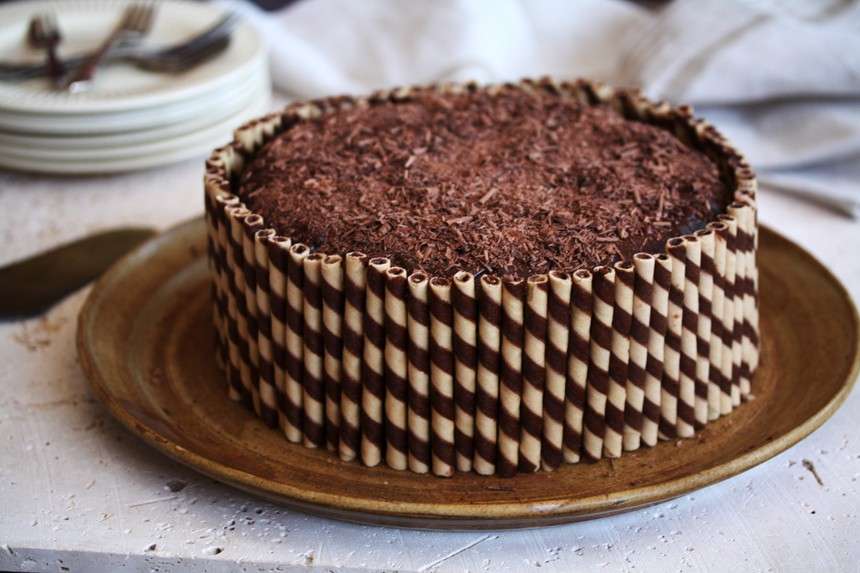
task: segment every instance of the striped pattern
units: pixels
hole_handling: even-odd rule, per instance
[[[667,341],[669,302],[669,292],[671,287],[672,261],[666,253],[655,256],[654,275],[649,322],[648,345],[648,355],[646,365],[645,396],[643,406],[643,414],[641,440],[643,444],[653,447],[657,442],[663,417],[663,404],[664,392],[662,384],[664,371],[664,364]]]
[[[260,417],[268,427],[273,428],[278,427],[278,392],[276,388],[271,325],[272,310],[270,300],[268,241],[276,235],[274,229],[260,229],[253,234],[254,246],[254,269],[256,289],[256,297],[258,321],[257,326],[258,368],[258,379],[257,383],[260,403]]]
[[[228,300],[228,314],[230,318],[229,340],[230,370],[232,389],[231,398],[240,401],[247,407],[252,407],[251,379],[247,338],[247,312],[245,288],[245,274],[243,268],[243,249],[242,244],[244,235],[243,222],[251,213],[242,206],[226,209],[229,223],[228,242],[228,266],[232,279],[230,285],[230,296]]]
[[[408,280],[409,294],[407,324],[409,340],[408,353],[409,404],[408,409],[408,466],[411,471],[418,473],[428,473],[431,464],[430,447],[430,369],[429,352],[430,338],[429,279],[425,273],[418,271],[411,274]]]
[[[448,279],[434,278],[430,282],[430,327],[431,419],[432,471],[436,476],[448,477],[453,475],[456,462],[454,439],[455,435],[454,400],[453,312],[451,302],[451,283]]]
[[[677,430],[679,411],[681,346],[685,280],[685,250],[682,238],[672,238],[667,243],[667,255],[670,260],[670,279],[668,291],[667,331],[665,341],[661,398],[661,415],[659,427],[660,438],[673,440],[679,435]]]
[[[455,360],[455,446],[458,470],[464,472],[471,471],[474,452],[474,425],[477,370],[477,307],[475,278],[471,273],[460,271],[454,275],[452,295],[454,335],[453,344]]]
[[[717,289],[716,233],[712,228],[705,228],[694,233],[701,243],[701,268],[699,284],[699,314],[697,350],[697,382],[702,388],[704,395],[696,395],[697,420],[704,426],[707,422],[715,420],[719,417],[720,394],[718,375],[711,375],[712,363],[717,365],[712,369],[717,371],[720,363],[719,350],[712,347],[715,324],[715,293]]]
[[[684,289],[681,344],[680,381],[678,409],[678,435],[683,438],[692,437],[700,425],[696,412],[696,396],[701,393],[701,384],[697,379],[696,362],[698,350],[698,286],[700,269],[701,244],[696,236],[683,236],[682,245],[684,250],[685,262],[684,272],[685,276]]]
[[[627,451],[634,451],[640,447],[643,424],[643,414],[645,399],[646,373],[650,330],[650,320],[653,291],[653,281],[655,262],[653,255],[641,253],[634,256],[635,275],[633,292],[632,319],[630,330],[628,373],[626,387],[626,402],[624,414],[624,425],[623,448]]]
[[[571,298],[572,302],[565,396],[563,442],[563,458],[566,463],[575,463],[580,462],[585,414],[587,376],[590,359],[591,329],[593,306],[593,277],[591,271],[580,269],[573,274]]]
[[[480,279],[480,285],[478,301],[479,316],[478,323],[478,356],[475,421],[475,438],[473,467],[476,472],[483,475],[493,475],[496,470],[496,452],[498,425],[499,376],[500,368],[502,285],[500,278],[490,275],[483,275]]]
[[[285,401],[284,407],[285,417],[285,435],[290,442],[302,442],[303,398],[302,376],[304,368],[303,361],[303,289],[304,277],[303,262],[309,253],[308,246],[298,243],[290,246],[287,268],[287,290],[286,325],[285,345],[286,350]]]
[[[346,254],[345,265],[342,376],[340,403],[340,426],[339,457],[347,462],[359,458],[361,438],[360,423],[362,395],[362,364],[364,340],[364,320],[367,256],[359,251]]]
[[[407,272],[401,267],[391,267],[386,271],[385,304],[385,388],[386,462],[389,467],[399,470],[407,469],[408,447],[407,412],[408,397],[407,358],[408,335],[407,328]]]
[[[500,351],[500,377],[498,421],[499,428],[496,470],[498,475],[505,477],[513,476],[517,472],[519,457],[520,412],[522,387],[523,337],[524,309],[527,289],[525,280],[519,279],[504,279],[502,287],[502,337]]]
[[[546,370],[545,360],[547,327],[549,279],[547,275],[533,275],[527,281],[527,297],[524,317],[523,366],[523,377],[520,416],[519,460],[518,467],[521,472],[535,472],[541,467],[541,460],[543,424],[543,404]]]
[[[611,267],[597,266],[593,273],[593,314],[591,324],[590,344],[583,440],[583,454],[590,460],[601,459],[604,449],[604,440],[606,425],[606,409],[609,387],[609,371],[613,330],[612,326],[615,302],[615,271]]]
[[[275,235],[269,238],[267,242],[267,247],[269,255],[269,291],[270,325],[272,348],[272,359],[274,374],[274,383],[277,395],[277,405],[278,426],[282,432],[286,432],[287,423],[286,416],[286,395],[285,390],[286,368],[286,321],[287,305],[286,298],[289,251],[292,242],[289,238]]]
[[[366,280],[366,296],[364,320],[364,339],[362,371],[361,446],[362,463],[370,467],[378,465],[382,460],[385,437],[385,428],[383,415],[385,394],[384,372],[385,320],[384,302],[385,294],[385,274],[390,266],[390,261],[386,258],[377,257],[369,261]]]
[[[318,448],[325,447],[325,396],[323,374],[323,359],[324,349],[322,331],[322,316],[321,269],[325,254],[315,253],[306,257],[303,262],[304,279],[303,286],[303,372],[302,376],[303,398],[303,442],[306,447]]]
[[[244,344],[247,348],[247,370],[249,378],[247,385],[251,391],[251,398],[253,409],[258,417],[262,416],[259,388],[259,367],[260,363],[258,343],[257,275],[254,234],[263,227],[263,220],[260,215],[252,214],[242,220],[243,231],[241,241],[242,254],[240,267],[244,277],[246,309],[245,307],[246,333]]]
[[[722,287],[724,300],[721,318],[720,338],[722,345],[720,368],[720,382],[721,386],[720,401],[720,415],[728,415],[734,408],[732,392],[733,370],[734,362],[733,357],[734,335],[734,301],[735,263],[734,243],[736,232],[736,221],[730,216],[718,222],[724,226],[717,234],[717,244],[724,244],[725,254],[724,270],[720,283]]]
[[[553,470],[561,465],[563,454],[562,450],[565,416],[565,396],[567,361],[570,329],[572,280],[568,273],[553,271],[549,273],[549,295],[547,309],[546,364],[545,388],[542,407],[543,427],[541,454],[541,467],[546,470]]]
[[[322,260],[322,276],[321,295],[323,307],[322,320],[323,331],[324,363],[323,371],[325,398],[325,422],[326,446],[329,451],[338,451],[340,432],[340,407],[343,351],[342,342],[344,307],[344,277],[343,260],[340,255],[329,255]]]
[[[634,264],[627,262],[619,262],[614,265],[615,275],[615,284],[610,361],[609,366],[609,382],[606,409],[606,427],[604,437],[604,456],[616,458],[622,455],[625,410],[626,406],[626,389],[628,374],[630,341],[629,336],[632,321],[633,295],[635,276]]]

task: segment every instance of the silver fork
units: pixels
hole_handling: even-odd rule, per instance
[[[125,9],[119,22],[94,53],[86,58],[64,83],[64,87],[73,92],[82,91],[88,88],[99,64],[106,55],[116,46],[128,47],[137,44],[144,38],[151,28],[156,8],[148,4],[133,4]]]
[[[57,55],[57,48],[62,38],[56,19],[51,12],[34,15],[30,21],[27,38],[30,46],[35,49],[45,51],[48,76],[55,85],[59,83],[63,74],[63,67]]]

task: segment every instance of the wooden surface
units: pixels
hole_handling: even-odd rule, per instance
[[[760,287],[764,359],[753,381],[755,399],[708,427],[693,440],[667,442],[612,460],[564,466],[557,471],[520,474],[510,480],[460,472],[450,479],[343,462],[330,453],[290,443],[242,407],[226,399],[226,382],[215,366],[208,275],[204,255],[206,230],[200,218],[165,232],[117,265],[94,287],[79,319],[78,347],[81,363],[98,396],[123,425],[159,450],[205,474],[277,502],[325,516],[368,523],[427,528],[475,528],[536,527],[601,516],[664,501],[727,478],[769,459],[812,432],[834,412],[848,393],[858,368],[858,316],[846,292],[827,270],[797,246],[765,228],[760,233]]]
[[[118,425],[91,394],[75,357],[75,319],[87,292],[83,291],[69,298],[42,319],[0,325],[0,505],[0,570],[57,572],[61,566],[83,572],[172,570],[199,572],[330,570],[343,571],[587,571],[856,571],[860,551],[855,536],[860,522],[860,449],[856,421],[860,415],[860,394],[855,387],[843,406],[821,429],[774,459],[722,483],[653,507],[591,521],[530,530],[482,532],[427,532],[354,525],[287,510],[205,478],[152,449]],[[121,224],[153,224],[164,227],[200,213],[199,160],[162,170],[112,177],[61,180],[0,174],[0,205],[15,207],[25,198],[30,209],[0,208],[0,228],[4,229],[0,265],[87,233]],[[860,299],[860,228],[856,223],[766,191],[761,192],[762,219],[812,252]],[[176,479],[188,485],[179,492],[169,491]],[[819,485],[809,467],[822,479]],[[101,214],[114,213],[109,222]]]

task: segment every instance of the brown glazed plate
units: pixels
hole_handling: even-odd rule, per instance
[[[767,228],[761,228],[759,256],[763,358],[752,385],[755,398],[730,415],[710,424],[695,438],[628,453],[618,460],[564,466],[556,471],[499,478],[460,473],[449,479],[343,462],[331,454],[289,443],[279,432],[266,428],[258,418],[227,398],[224,379],[212,360],[213,335],[203,220],[198,219],[180,225],[147,242],[114,266],[94,287],[78,319],[78,347],[81,363],[96,394],[123,425],[160,451],[206,475],[272,501],[310,513],[356,522],[423,528],[498,528],[543,526],[603,516],[661,502],[734,476],[784,451],[823,424],[847,397],[858,371],[858,315],[850,297],[833,275],[804,250]]]

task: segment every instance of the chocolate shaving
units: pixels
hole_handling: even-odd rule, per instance
[[[516,85],[443,94],[421,87],[400,101],[381,100],[337,111],[293,125],[259,151],[242,174],[239,193],[243,200],[281,234],[330,254],[360,249],[370,256],[389,256],[396,265],[442,275],[458,269],[519,276],[609,263],[642,250],[658,250],[667,239],[713,218],[729,202],[729,188],[721,181],[719,169],[705,154],[685,145],[668,130],[624,117],[607,105],[588,106],[545,90],[522,90]]]

